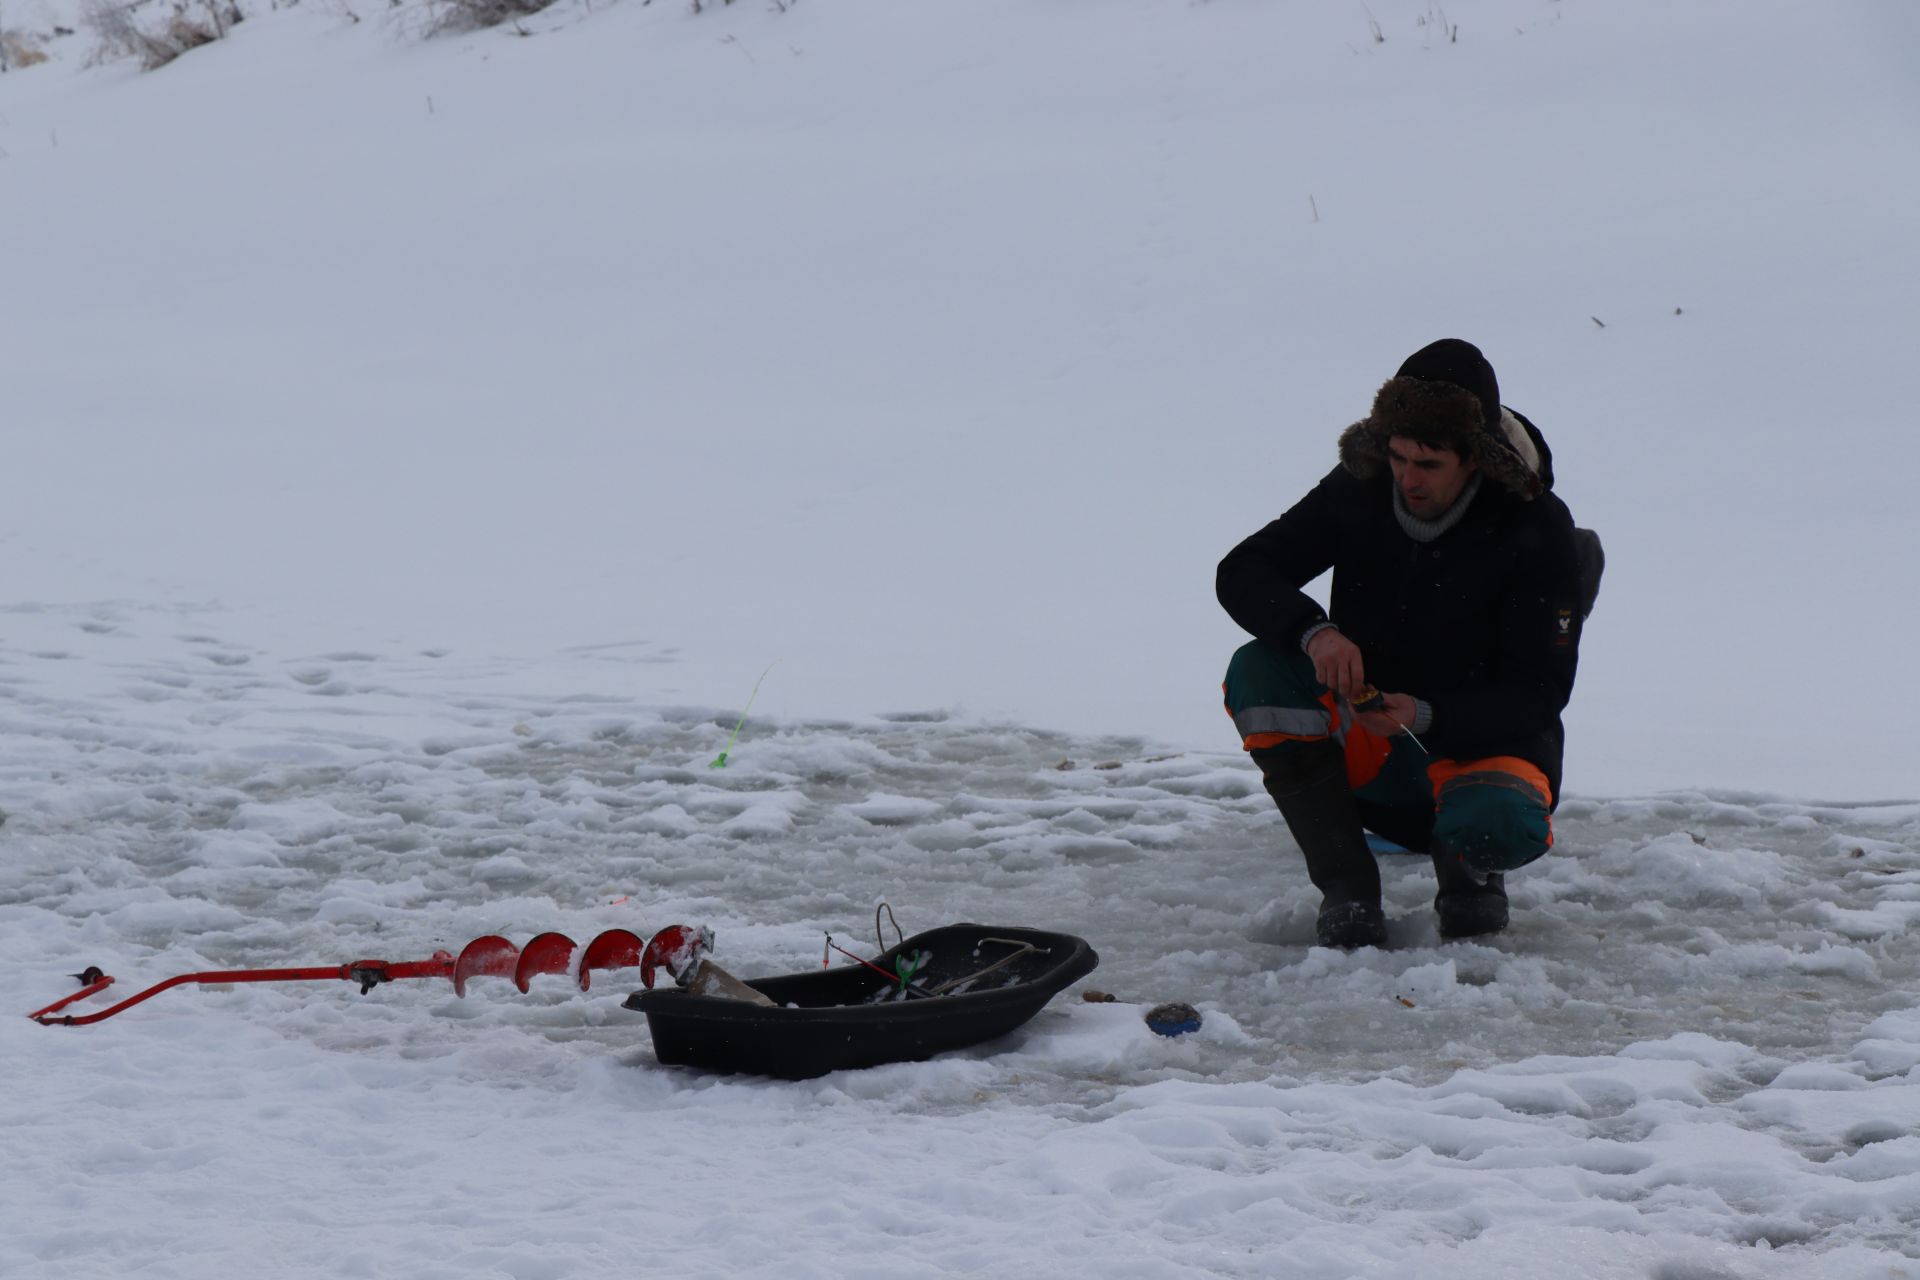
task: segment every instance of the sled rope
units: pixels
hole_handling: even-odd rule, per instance
[[[896,945],[904,944],[905,939],[889,903],[883,900],[876,905],[875,914],[875,922],[876,944],[881,951],[887,950],[881,925],[881,915],[884,910],[888,922],[892,924],[896,933]]]

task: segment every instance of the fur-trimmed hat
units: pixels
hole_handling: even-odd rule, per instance
[[[1377,392],[1369,417],[1345,429],[1339,441],[1341,463],[1353,474],[1366,478],[1378,473],[1387,462],[1389,438],[1400,436],[1432,448],[1447,449],[1475,464],[1496,484],[1528,500],[1545,488],[1531,443],[1517,419],[1501,407],[1497,379],[1492,367],[1475,345],[1458,339],[1442,339],[1415,352]]]

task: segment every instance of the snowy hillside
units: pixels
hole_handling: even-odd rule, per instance
[[[0,334],[13,482],[0,522],[0,1026],[4,1276],[988,1276],[1581,1276],[1668,1280],[1920,1276],[1920,786],[1913,779],[1917,530],[1903,476],[1920,113],[1920,10],[1902,0],[1670,4],[1556,0],[1284,6],[1232,0],[559,4],[497,29],[425,38],[445,9],[339,1],[180,11],[225,33],[153,70],[102,51],[104,13],[62,0],[0,2]],[[1513,878],[1514,929],[1487,944],[1439,944],[1419,862],[1387,858],[1389,951],[1312,948],[1313,890],[1219,707],[1219,674],[1240,636],[1211,600],[1213,563],[1332,465],[1335,438],[1408,351],[1444,334],[1475,340],[1553,445],[1563,497],[1607,541],[1610,571],[1584,647],[1554,854]],[[481,935],[710,924],[725,965],[754,976],[817,966],[824,932],[869,953],[877,901],[912,931],[966,918],[1069,929],[1101,951],[1096,973],[1003,1043],[793,1086],[661,1067],[623,995],[635,981],[438,984],[185,987],[92,1028],[41,1028],[23,1018],[99,963],[126,992],[193,969],[418,959]],[[1172,998],[1206,1014],[1197,1036],[1155,1038],[1140,1014]],[[726,770],[708,768],[767,672]],[[174,16],[150,3],[127,12],[149,34]]]

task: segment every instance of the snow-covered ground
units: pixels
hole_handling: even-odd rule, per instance
[[[732,717],[615,699],[506,696],[454,659],[365,652],[277,656],[235,643],[193,612],[133,606],[9,614],[3,800],[10,834],[0,917],[0,988],[21,1014],[72,988],[65,974],[101,962],[131,991],[177,971],[422,957],[476,937],[709,923],[736,972],[785,972],[817,964],[823,931],[868,940],[875,901],[890,901],[909,930],[971,917],[1059,926],[1095,941],[1107,1006],[1063,996],[1011,1040],[977,1051],[788,1086],[657,1067],[640,1016],[618,1006],[633,975],[602,974],[585,996],[551,976],[522,996],[505,980],[477,980],[464,1002],[443,982],[178,989],[95,1027],[60,1029],[0,1018],[8,1154],[0,1270],[22,1275],[774,1275],[1540,1275],[1543,1252],[1578,1251],[1560,1274],[1679,1278],[1920,1275],[1920,954],[1920,805],[1833,807],[1691,793],[1563,806],[1559,854],[1514,880],[1515,928],[1489,945],[1438,945],[1417,860],[1387,859],[1393,950],[1346,955],[1311,948],[1313,899],[1253,773],[1230,753],[1154,752],[1137,739],[1070,737],[1011,725],[912,717],[752,726],[725,771],[710,770]],[[1148,1033],[1142,1010],[1177,997],[1204,1009],[1203,1031],[1175,1042]]]
[[[1915,537],[1897,379],[1911,360],[1920,10],[1899,0],[1813,5],[1522,0],[1297,7],[1226,1],[560,5],[507,30],[421,42],[422,10],[342,3],[267,9],[159,72],[86,63],[93,36],[68,0],[5,0],[0,30],[50,59],[0,74],[0,339],[12,477],[0,524],[0,1014],[45,1005],[95,962],[130,990],[190,969],[416,959],[479,935],[710,924],[729,968],[754,975],[817,965],[824,930],[868,948],[879,900],[911,931],[965,918],[1068,928],[1099,948],[1105,1006],[1069,995],[990,1049],[790,1085],[659,1068],[621,977],[475,985],[185,987],[88,1029],[0,1017],[0,1275],[485,1277],[1082,1275],[1763,1277],[1920,1277],[1920,788],[1913,781]],[[1479,341],[1556,449],[1565,497],[1611,553],[1582,664],[1555,855],[1513,878],[1514,929],[1487,944],[1438,944],[1418,860],[1386,859],[1393,949],[1346,956],[1310,947],[1313,892],[1216,703],[1235,630],[1210,601],[1212,563],[1331,465],[1334,438],[1407,351],[1447,333]],[[1167,998],[1205,1011],[1197,1036],[1154,1038],[1139,1015]],[[727,770],[706,768],[773,662]]]

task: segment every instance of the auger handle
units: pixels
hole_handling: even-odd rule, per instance
[[[100,991],[113,984],[115,980],[112,976],[106,975],[96,967],[89,967],[85,972],[74,976],[84,984],[81,989],[43,1008],[28,1015],[31,1019],[47,1023],[47,1015]]]
[[[335,966],[322,967],[198,972],[175,976],[154,985],[101,1011],[82,1016],[50,1016],[57,1010],[112,983],[113,979],[104,976],[88,987],[30,1016],[42,1025],[82,1026],[96,1023],[143,1002],[170,988],[188,983],[207,985],[283,981],[342,980],[360,982],[362,995],[379,983],[395,979],[437,976],[452,978],[454,961],[443,952],[428,960],[392,964],[379,960],[363,960]]]

